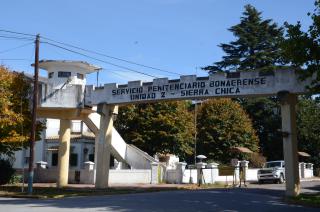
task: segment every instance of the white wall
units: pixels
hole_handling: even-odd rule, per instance
[[[151,181],[151,170],[143,170],[139,169],[141,170],[110,170],[109,175],[109,183],[119,183],[123,184],[138,183],[150,183]]]
[[[69,169],[73,170],[80,169],[81,167],[81,154],[83,154],[81,146],[81,142],[77,143],[76,144],[75,142],[70,145],[70,153],[74,153],[78,154],[78,157],[77,166],[69,166]],[[48,151],[47,156],[48,167],[52,167],[52,154],[55,153],[59,153],[56,151]],[[51,142],[47,144],[48,149],[57,148],[58,146],[58,142]],[[92,145],[93,147],[93,144]],[[92,150],[91,151],[92,153]]]
[[[193,183],[197,183],[197,170],[195,169],[186,169],[183,174],[182,184],[183,183],[187,183],[186,184],[190,183],[190,174],[192,178],[191,181]]]
[[[15,152],[15,159],[13,164],[13,168],[18,169],[24,168],[26,168],[28,167],[28,163],[25,163],[26,157],[29,157],[30,151],[28,147],[27,149],[23,149]],[[35,142],[34,160],[34,166],[38,161],[42,161],[44,157],[43,152],[44,144],[43,140],[42,140]]]
[[[46,136],[48,137],[60,135],[59,134],[60,120],[58,119],[47,119],[46,126]]]
[[[258,181],[258,180],[257,176],[258,172],[259,169],[257,168],[253,169],[255,168],[249,168],[248,170],[247,168],[246,175],[246,180],[249,181]]]

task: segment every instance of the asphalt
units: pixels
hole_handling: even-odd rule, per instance
[[[0,211],[6,212],[17,211],[25,212],[30,211],[58,212],[69,211],[147,211],[217,211],[283,211],[302,211],[306,212],[311,211],[320,211],[320,209],[302,206],[288,204],[283,201],[284,189],[284,185],[272,184],[267,184],[261,185],[255,184],[251,184],[246,188],[221,189],[173,191],[132,194],[108,196],[75,197],[59,199],[24,199],[0,198]],[[320,191],[320,182],[302,182],[302,191],[307,193]]]

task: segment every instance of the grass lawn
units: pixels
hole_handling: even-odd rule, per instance
[[[138,193],[147,192],[170,191],[177,190],[187,190],[204,189],[221,188],[225,188],[225,184],[206,184],[199,187],[195,184],[177,185],[166,185],[164,184],[160,186],[152,186],[140,187],[130,186],[114,187],[110,187],[107,189],[98,189],[91,187],[76,187],[72,186],[64,188],[57,188],[54,186],[43,185],[45,186],[38,185],[33,187],[33,195],[28,195],[26,185],[24,188],[24,192],[22,192],[21,185],[6,185],[0,186],[0,196],[15,197],[41,198],[59,198],[75,196],[111,195],[122,194]]]
[[[168,188],[137,188],[131,187],[125,188],[127,187],[113,188],[104,189],[86,188],[78,188],[68,187],[64,188],[48,187],[33,187],[33,195],[27,195],[27,187],[23,188],[25,192],[21,192],[21,186],[4,185],[6,186],[0,186],[0,196],[17,197],[22,197],[45,198],[58,198],[76,196],[104,195],[128,194],[132,193],[151,192],[174,190],[180,189],[176,187]]]
[[[317,194],[300,194],[300,195],[296,197],[292,197],[289,201],[296,204],[306,205],[307,206],[320,207],[320,193],[315,193]]]

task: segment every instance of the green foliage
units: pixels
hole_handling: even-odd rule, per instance
[[[263,70],[272,70],[275,64],[279,64],[282,62],[281,57],[281,52],[279,48],[280,44],[283,39],[283,30],[269,19],[263,21],[261,17],[261,12],[258,12],[252,5],[246,5],[243,15],[239,24],[233,26],[229,29],[237,39],[227,44],[220,44],[220,46],[226,54],[220,62],[217,62],[210,66],[202,68],[212,73],[219,71],[248,70],[258,69]]]
[[[304,158],[304,162],[310,162],[315,164],[315,167],[320,167],[320,154],[319,156],[320,148],[320,118],[319,120],[320,114],[320,105],[319,101],[314,100],[309,98],[310,99],[302,99],[299,101],[298,108],[297,124],[298,132],[298,141],[299,151],[305,151],[312,156],[309,158]]]
[[[256,131],[260,141],[260,145],[261,151],[265,157],[269,160],[279,160],[283,159],[283,149],[282,136],[280,132],[281,127],[281,122],[280,105],[275,97],[271,97],[269,98],[263,98],[245,99],[241,101],[241,106],[245,109],[253,123],[253,126]]]
[[[9,71],[6,67],[0,66],[0,154],[12,156],[13,152],[18,150],[25,146],[29,140],[31,128],[31,117],[30,104],[29,102],[31,90],[30,82],[23,74]],[[40,133],[43,128],[42,124],[38,122],[37,129],[37,139],[41,138],[40,137]]]
[[[122,135],[125,141],[138,147],[151,155],[158,153],[168,153],[175,154],[181,158],[182,160],[191,155],[192,155],[192,148],[194,141],[193,135],[194,131],[193,116],[188,110],[189,103],[184,101],[178,102],[162,102],[149,104],[129,105],[120,107],[118,116],[115,125],[120,134]]]
[[[0,185],[3,185],[8,183],[13,176],[15,172],[15,171],[12,167],[12,163],[7,159],[0,158]]]
[[[266,71],[273,70],[280,67],[284,62],[280,46],[283,41],[283,29],[279,27],[269,19],[265,20],[261,19],[261,12],[258,12],[252,5],[247,5],[239,24],[231,27],[230,30],[237,39],[227,44],[221,44],[220,46],[226,54],[221,62],[217,62],[212,66],[208,66],[204,68],[210,72],[221,71],[230,71],[234,70],[241,71],[251,71],[255,70]],[[282,137],[278,130],[281,129],[281,118],[278,112],[279,106],[275,98],[237,99],[249,115],[252,120],[254,129],[256,130],[260,143],[262,153],[270,160],[283,159]]]
[[[296,197],[291,197],[289,200],[290,203],[298,204],[311,207],[320,207],[320,193],[309,193],[305,194],[301,194]]]
[[[301,78],[304,79],[313,75],[314,74],[316,75],[316,79],[312,83],[310,87],[311,91],[319,93],[320,91],[320,0],[316,0],[314,12],[308,14],[311,18],[313,22],[309,28],[307,32],[302,31],[300,22],[294,25],[286,23],[285,22],[285,26],[287,31],[286,38],[282,45],[284,58],[291,62],[293,66],[300,70]]]
[[[259,152],[258,139],[252,126],[251,121],[245,112],[239,104],[229,99],[221,98],[223,99],[215,99],[204,101],[199,109],[197,119],[198,138],[197,141],[197,154],[203,154],[207,156],[209,161],[211,159],[224,163],[230,163],[231,158],[236,158],[243,159],[247,158],[247,155],[230,151],[231,147],[239,146],[248,148],[254,152]]]
[[[21,175],[16,175],[14,174],[11,178],[9,182],[7,183],[12,184],[17,184],[22,182],[23,180],[23,176]]]

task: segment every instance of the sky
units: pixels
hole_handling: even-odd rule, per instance
[[[61,60],[82,60],[103,68],[99,74],[99,85],[106,83],[116,83],[123,84],[133,80],[152,81],[153,77],[136,73],[125,68],[157,77],[179,78],[179,75],[195,75],[204,76],[208,74],[200,69],[220,60],[224,53],[218,45],[234,40],[233,34],[227,30],[232,26],[239,23],[246,4],[250,4],[257,8],[262,14],[263,19],[271,19],[280,26],[286,21],[293,24],[299,20],[305,30],[312,23],[307,13],[314,10],[314,0],[191,0],[53,0],[1,0],[0,29],[31,34],[40,34],[41,38],[40,51],[40,59]],[[29,65],[34,62],[34,45],[32,40],[26,39],[16,39],[0,37],[0,63],[14,70],[33,74],[33,68]],[[44,42],[54,42],[44,38],[69,44],[106,55],[163,70],[161,71],[132,64],[106,57],[74,49],[72,50],[90,55],[91,59],[51,45]],[[31,38],[30,36],[10,34],[0,31],[0,36],[13,36],[21,38]],[[96,73],[88,75],[88,84],[96,84]],[[71,50],[71,47],[57,43],[53,43]],[[41,70],[40,75],[47,76],[46,72]]]

